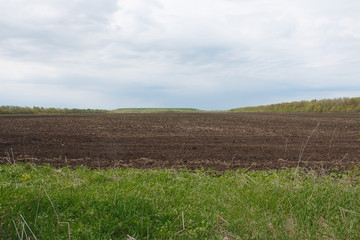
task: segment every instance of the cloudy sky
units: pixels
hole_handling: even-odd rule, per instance
[[[76,0],[72,1],[54,0],[0,0],[0,105],[114,109],[124,107],[191,107],[216,110],[288,101],[360,96],[360,0],[352,0],[167,0]]]

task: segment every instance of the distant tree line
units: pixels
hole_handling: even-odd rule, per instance
[[[64,109],[58,108],[52,108],[34,107],[30,107],[10,106],[0,106],[0,114],[48,114],[61,113],[65,114],[70,113],[105,113],[109,112],[107,110],[91,109],[74,109],[62,108]]]
[[[284,103],[274,104],[263,106],[250,107],[238,108],[230,110],[230,111],[235,112],[303,112],[326,113],[360,113],[360,97],[357,98],[343,98],[329,99],[306,101],[299,101]]]
[[[119,108],[121,109],[112,110],[111,113],[172,113],[191,112],[201,112],[201,110],[194,108]]]

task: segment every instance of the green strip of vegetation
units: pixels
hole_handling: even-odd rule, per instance
[[[58,113],[56,114],[62,113],[60,114],[80,113],[107,113],[108,111],[109,110],[91,109],[70,109],[66,108],[62,109],[58,108],[53,108],[33,107],[29,107],[9,106],[0,106],[0,114],[53,114]]]
[[[0,106],[0,114],[59,114],[82,113],[171,113],[194,112],[201,112],[201,110],[193,108],[124,108],[113,110],[89,109],[73,109],[63,108],[65,109],[58,108],[54,108],[32,107],[8,106]]]
[[[0,164],[0,239],[20,239],[21,234],[42,239],[99,239],[262,239],[360,239],[360,171],[356,168],[351,171],[326,175],[317,173],[292,170],[250,171],[240,170],[227,172],[221,175],[212,171],[198,170],[194,172],[169,170],[140,170],[128,169],[90,170],[84,167],[56,169],[47,165],[36,166],[29,164]]]
[[[193,108],[121,108],[119,109],[118,109],[110,111],[112,113],[172,113],[191,112],[200,112],[201,110]]]
[[[329,99],[306,101],[301,101],[285,103],[273,104],[264,106],[260,106],[239,108],[228,110],[234,112],[303,112],[326,113],[360,113],[360,97],[358,98],[345,98]]]

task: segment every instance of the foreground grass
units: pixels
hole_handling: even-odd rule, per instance
[[[73,170],[69,168],[56,169],[48,166],[35,166],[28,164],[0,165],[0,239],[19,239],[16,231],[34,239],[30,230],[39,239],[69,239],[69,231],[72,239],[237,239],[360,239],[360,181],[359,170],[327,175],[291,170],[246,172],[242,170],[234,171],[219,175],[215,172],[199,170],[195,172],[168,170],[140,170],[128,169],[92,170],[82,167]]]

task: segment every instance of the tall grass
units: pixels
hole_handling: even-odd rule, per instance
[[[320,173],[289,170],[253,171],[246,172],[242,169],[221,174],[214,171],[199,170],[194,172],[169,170],[140,170],[128,169],[90,170],[84,167],[56,169],[47,165],[37,166],[26,164],[2,164],[0,170],[0,239],[20,239],[15,230],[31,235],[29,228],[38,239],[69,239],[69,232],[71,239],[248,239],[360,239],[360,171],[356,168],[351,171],[324,175]],[[25,219],[30,228],[23,227],[24,222],[21,216]],[[66,221],[69,225],[58,223]]]

